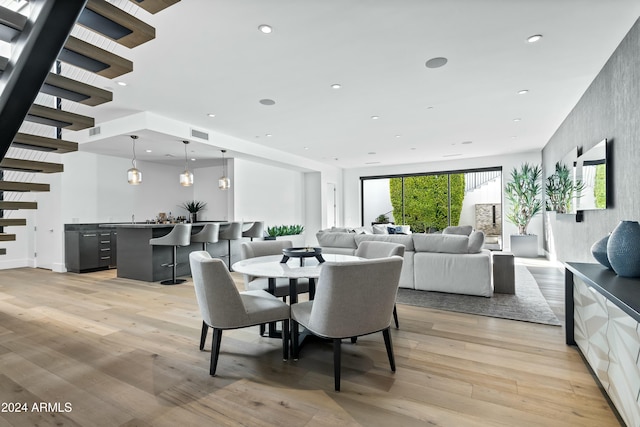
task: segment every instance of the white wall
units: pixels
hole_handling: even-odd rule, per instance
[[[423,172],[455,171],[478,168],[503,167],[503,186],[508,181],[511,170],[515,167],[519,167],[522,163],[527,162],[540,165],[541,161],[541,153],[537,151],[509,155],[447,161],[418,163],[409,165],[395,165],[344,170],[344,181],[344,210],[343,225],[360,225],[361,211],[360,177],[369,176],[418,173]],[[505,210],[509,208],[506,199],[503,205],[503,218],[505,218],[503,233],[504,250],[510,250],[508,235],[517,234],[517,227],[506,221]],[[537,234],[539,237],[540,253],[542,253],[543,232],[542,225],[542,216],[538,215],[532,221],[528,230],[530,234]]]

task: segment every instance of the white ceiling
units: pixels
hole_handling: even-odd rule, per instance
[[[128,86],[105,83],[114,90],[114,101],[90,110],[98,124],[142,111],[149,111],[202,128],[344,168],[411,163],[495,155],[541,149],[568,114],[640,14],[639,0],[332,0],[184,0],[155,16],[138,14],[157,28],[157,38],[135,49],[115,50],[134,62],[134,71],[121,78]],[[124,136],[82,146],[84,150],[131,157],[131,140]],[[174,136],[153,135],[155,157],[171,151],[178,162],[184,162],[183,146]],[[219,148],[193,143],[189,157],[220,158]],[[435,57],[447,57],[448,63],[442,68],[428,69],[424,62]],[[261,23],[273,26],[271,35],[257,31]],[[543,34],[542,40],[532,44],[525,41],[532,34]],[[273,106],[260,105],[259,100],[267,98],[277,101]],[[146,153],[138,148],[138,158],[144,160]],[[530,92],[522,96],[516,93],[524,88]],[[343,86],[337,90],[330,87],[336,82]],[[607,136],[594,134],[594,142]]]

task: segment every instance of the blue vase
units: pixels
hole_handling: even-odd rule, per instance
[[[608,258],[607,251],[607,245],[610,235],[607,235],[593,244],[591,248],[592,255],[596,260],[598,262],[607,268],[611,270],[612,268]]]
[[[640,277],[640,224],[636,221],[621,221],[613,231],[609,237],[607,244],[607,255],[610,265],[617,275],[624,277]]]

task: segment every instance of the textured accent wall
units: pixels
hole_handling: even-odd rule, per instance
[[[555,163],[577,146],[586,151],[605,138],[611,141],[612,161],[611,174],[613,193],[612,204],[608,209],[600,211],[585,211],[583,222],[575,223],[575,215],[565,215],[545,216],[545,249],[551,257],[563,261],[595,262],[590,252],[591,244],[612,231],[620,220],[640,220],[640,18],[633,26],[579,101],[543,149],[542,154],[544,178],[553,173]]]

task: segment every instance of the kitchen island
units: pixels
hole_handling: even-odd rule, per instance
[[[161,265],[172,263],[173,248],[169,246],[153,246],[149,244],[149,239],[163,236],[169,233],[176,224],[170,224],[123,223],[121,224],[108,224],[108,226],[117,229],[117,277],[126,278],[150,282],[156,282],[172,278],[172,268]],[[201,243],[192,243],[191,245],[177,248],[177,276],[191,276],[188,257],[190,252],[202,250]],[[227,264],[227,240],[207,245],[207,251],[214,257],[221,257]],[[232,260],[239,260],[241,240],[231,241]],[[200,231],[206,223],[193,223],[192,234]],[[230,222],[215,221],[221,224],[221,230]]]

